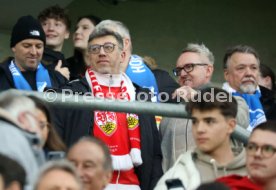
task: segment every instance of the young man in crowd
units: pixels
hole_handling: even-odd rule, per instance
[[[276,189],[276,165],[275,167],[276,157],[275,153],[276,151],[276,144],[275,140],[276,136],[276,121],[268,121],[261,124],[254,128],[251,134],[247,145],[246,152],[246,166],[248,174],[247,176],[232,175],[218,179],[218,181],[222,182],[229,186],[233,190],[239,189],[256,190],[272,190]]]
[[[243,148],[232,149],[231,146],[230,137],[236,126],[237,102],[231,95],[222,89],[214,88],[207,88],[197,93],[192,100],[188,102],[186,110],[190,115],[192,119],[192,131],[196,146],[195,150],[186,152],[180,155],[179,158],[173,166],[162,177],[155,188],[155,190],[166,190],[166,180],[170,179],[179,178],[186,189],[191,190],[197,188],[202,183],[213,181],[219,176],[223,176],[230,173],[245,174],[245,152]]]
[[[39,13],[38,18],[43,28],[46,35],[46,47],[43,54],[43,61],[47,66],[48,68],[57,70],[65,76],[69,80],[70,75],[64,54],[62,52],[63,45],[65,40],[69,38],[70,32],[71,22],[69,18],[64,9],[57,5],[55,5],[46,8]]]

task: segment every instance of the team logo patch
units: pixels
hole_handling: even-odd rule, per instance
[[[95,120],[96,124],[102,131],[103,132],[108,136],[110,136],[116,131],[117,127],[117,122],[116,124],[117,119],[116,114],[113,112],[107,112],[95,111]]]
[[[134,129],[139,125],[138,119],[138,115],[134,114],[127,114],[127,116],[128,128],[133,130]]]

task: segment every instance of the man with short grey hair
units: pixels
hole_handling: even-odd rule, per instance
[[[178,80],[181,87],[176,90],[174,94],[174,98],[182,99],[187,102],[197,94],[197,90],[201,90],[203,88],[208,86],[212,86],[210,82],[213,73],[214,67],[214,57],[212,52],[203,44],[189,43],[185,49],[181,53],[176,63],[176,67],[173,71]],[[163,155],[163,161],[162,165],[164,171],[167,171],[174,163],[180,154],[186,151],[193,149],[195,146],[194,140],[191,133],[191,129],[192,123],[190,119],[176,118],[163,118],[160,125],[160,132],[162,139],[161,143],[161,147]],[[239,105],[238,110],[237,120],[239,125],[244,126],[248,126],[248,121],[243,119],[248,117],[248,110],[244,101],[241,98],[237,99]]]
[[[112,161],[110,153],[108,148],[104,142],[99,139],[92,137],[83,137],[70,148],[67,155],[67,159],[71,161],[76,167],[78,171],[84,186],[84,190],[103,190],[108,184],[111,180],[113,170],[112,167]],[[93,165],[93,167],[84,167],[87,166]]]
[[[34,186],[34,190],[57,189],[83,190],[82,189],[82,184],[79,176],[75,167],[69,161],[65,160],[54,160],[56,161],[51,161],[47,162],[41,170],[39,175]]]
[[[174,93],[174,98],[188,100],[196,94],[196,89],[206,85],[210,82],[213,71],[214,57],[211,51],[203,44],[189,43],[185,49],[181,53],[177,60],[176,67],[173,71],[174,74],[177,78],[177,80],[181,87],[177,89]],[[192,123],[190,119],[176,118],[164,117],[161,122],[160,127],[160,132],[162,139],[161,143],[161,147],[163,155],[163,159],[162,166],[164,171],[167,171],[174,163],[180,154],[183,152],[194,148],[195,144],[191,134],[191,127]]]

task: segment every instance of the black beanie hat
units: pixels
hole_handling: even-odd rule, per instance
[[[18,19],[17,23],[13,27],[10,41],[10,45],[11,49],[13,47],[19,42],[26,39],[38,39],[44,42],[44,46],[46,42],[46,39],[44,31],[39,21],[32,17],[33,16],[27,15],[29,16],[23,16]]]

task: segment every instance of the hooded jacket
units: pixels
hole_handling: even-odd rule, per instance
[[[193,151],[189,151],[180,155],[179,159],[176,162],[161,178],[156,185],[155,190],[167,190],[165,182],[168,179],[179,178],[186,189],[187,190],[193,190],[197,188],[201,183],[209,182],[215,180],[216,178],[231,174],[235,174],[244,175],[246,174],[245,163],[245,149],[237,149],[233,150],[235,157],[230,163],[225,166],[219,166],[213,158],[197,149]]]

